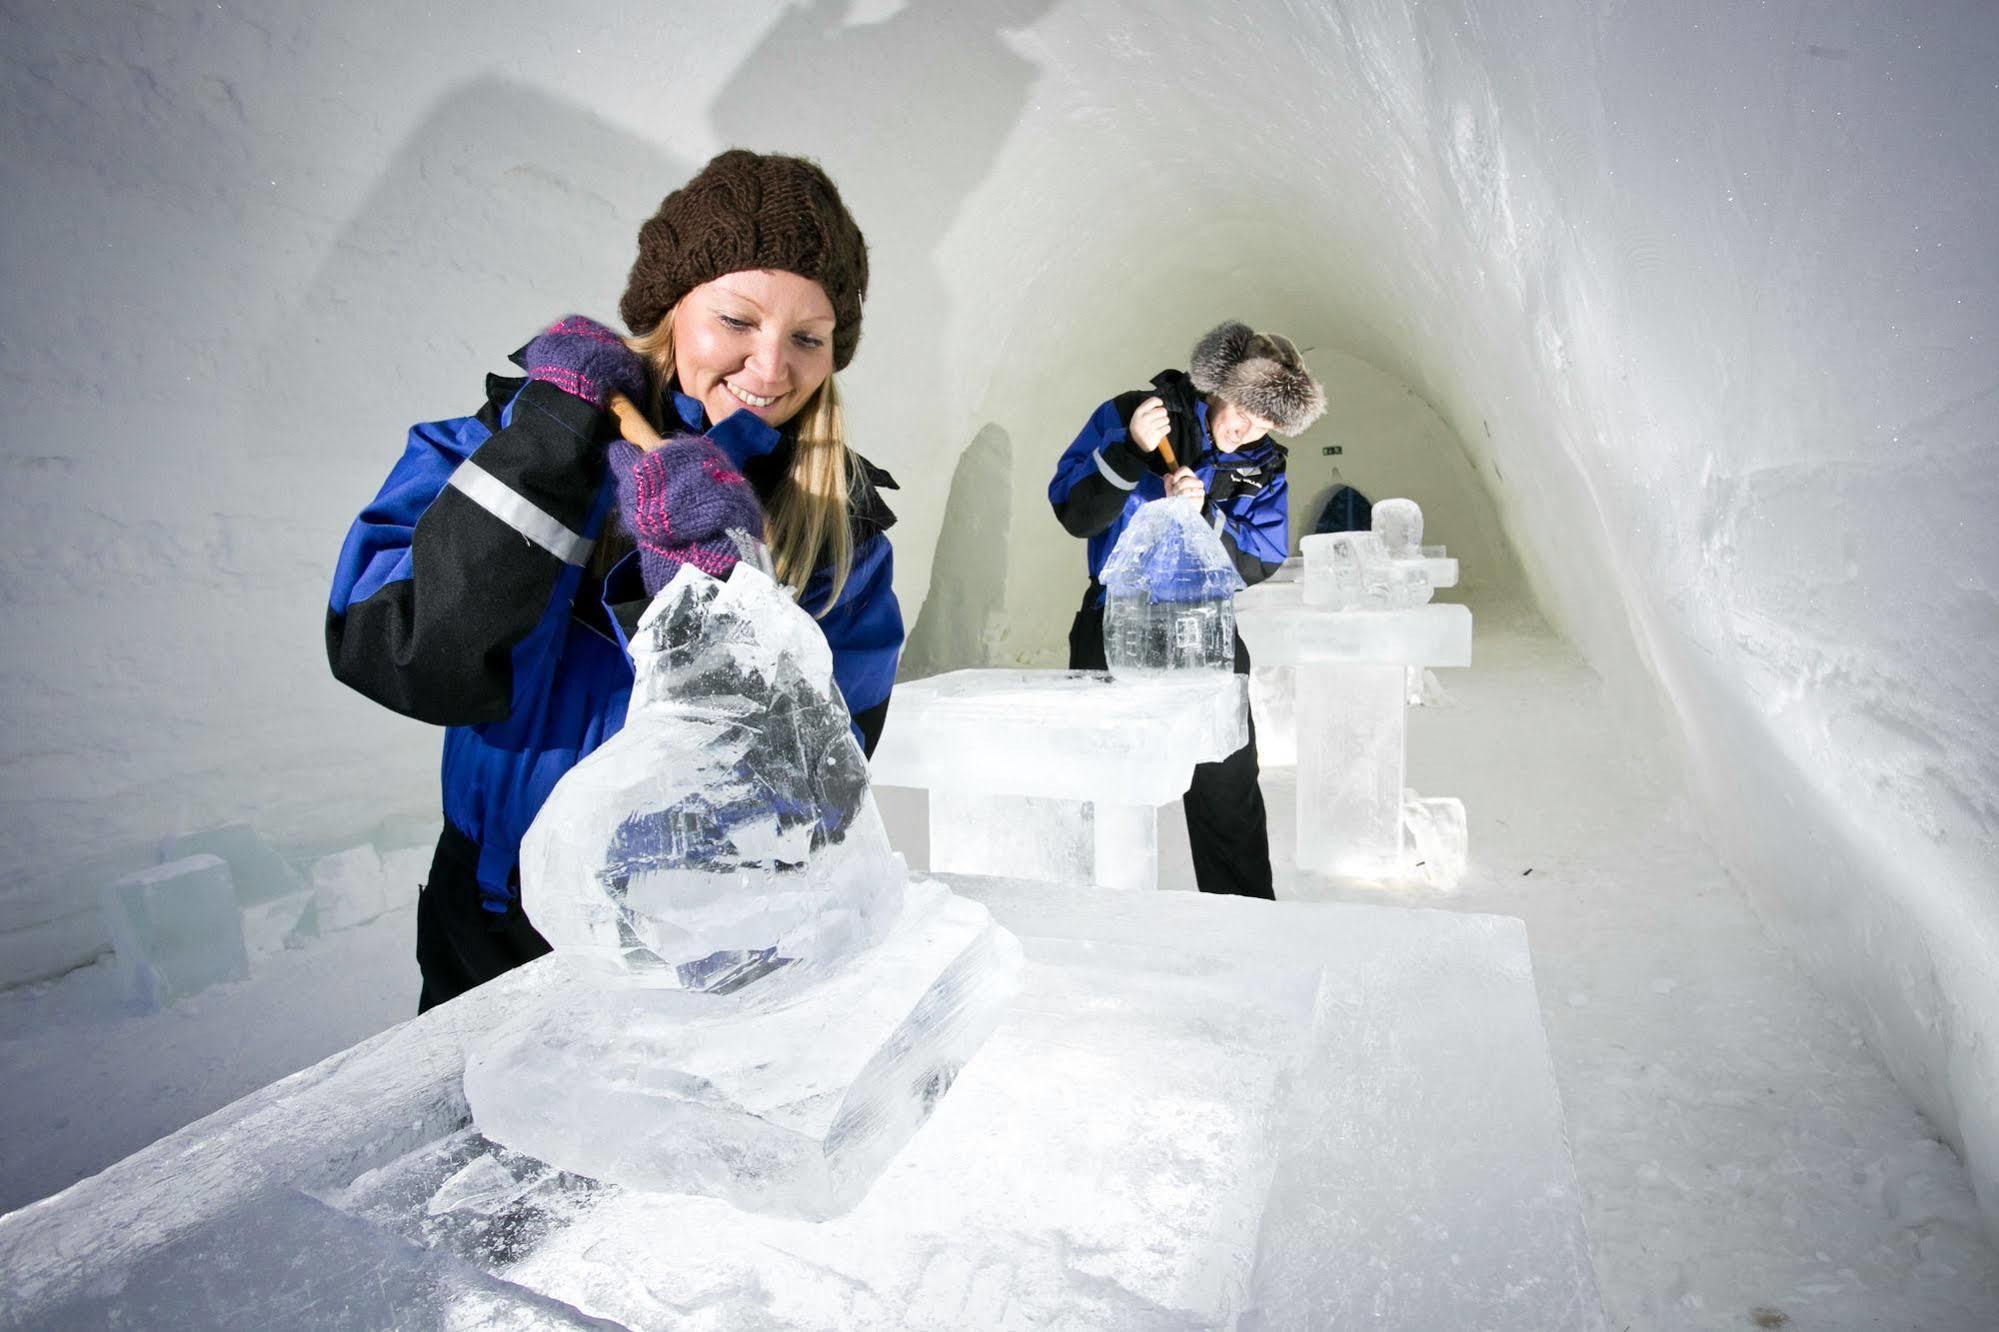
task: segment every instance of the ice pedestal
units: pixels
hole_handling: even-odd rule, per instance
[[[953,884],[1023,942],[1022,990],[928,1123],[852,1212],[823,1222],[745,1212],[717,1198],[600,1186],[493,1146],[468,1125],[458,1083],[468,1042],[549,993],[558,968],[538,961],[235,1104],[44,1203],[0,1219],[0,1279],[11,1316],[30,1326],[295,1326],[297,1310],[372,1310],[373,1289],[396,1292],[399,1324],[416,1326],[554,1325],[591,1316],[631,1328],[1122,1327],[1601,1329],[1603,1325],[1522,925],[1500,917],[1337,904],[1265,903],[1182,895],[1079,894],[1055,885],[985,880]],[[327,1262],[314,1235],[340,1240]],[[357,1287],[360,1254],[378,1267]]]
[[[1156,887],[1158,875],[1157,828],[1158,806],[1096,801],[1080,801],[935,789],[929,793],[929,834],[933,872],[1011,876],[1052,882],[1095,885],[1115,889],[1146,890]]]
[[[1415,877],[1405,832],[1406,717],[1408,668],[1469,665],[1472,615],[1464,606],[1432,604],[1396,611],[1337,611],[1307,604],[1300,583],[1260,584],[1238,595],[1237,623],[1257,669],[1291,671],[1297,777],[1297,852],[1299,868],[1336,877],[1377,881]],[[1282,729],[1259,717],[1259,745],[1283,750]],[[1282,686],[1268,676],[1262,688],[1266,698]],[[1281,696],[1273,723],[1282,721]]]
[[[877,784],[929,791],[932,870],[1141,889],[1157,886],[1157,807],[1184,795],[1196,764],[1226,758],[1247,741],[1247,695],[1244,677],[1207,671],[1129,678],[1089,672],[967,670],[901,684],[870,767]]]
[[[1408,863],[1413,874],[1432,886],[1449,889],[1456,886],[1467,866],[1468,834],[1466,814],[1462,802],[1452,797],[1422,798],[1413,791],[1405,791],[1403,816],[1408,845]]]

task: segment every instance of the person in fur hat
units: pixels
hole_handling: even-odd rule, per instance
[[[1166,369],[1153,377],[1150,388],[1127,392],[1102,403],[1060,458],[1047,492],[1056,516],[1070,535],[1085,539],[1089,583],[1070,631],[1070,669],[1105,670],[1103,567],[1134,512],[1144,503],[1170,495],[1197,499],[1246,583],[1263,581],[1283,563],[1289,548],[1286,450],[1271,435],[1296,436],[1324,414],[1324,392],[1289,339],[1230,320],[1209,331],[1194,346],[1188,370]],[[1199,765],[1183,802],[1198,887],[1204,892],[1273,898],[1267,826],[1252,722],[1247,745],[1223,761]],[[1238,635],[1235,670],[1246,675],[1251,663]],[[1178,466],[1168,467],[1159,449],[1166,440]]]
[[[416,426],[386,483],[351,528],[338,562],[325,626],[335,677],[394,711],[443,726],[442,836],[418,905],[417,948],[425,1010],[549,950],[519,906],[519,842],[559,777],[622,727],[634,676],[625,640],[651,596],[684,563],[721,576],[753,541],[823,630],[858,739],[870,752],[880,732],[904,634],[885,532],[895,519],[878,494],[895,483],[849,448],[833,375],[855,355],[868,279],[867,244],[830,178],[806,159],[731,149],[710,161],[644,222],[620,311],[629,335],[577,315],[552,323],[513,357],[525,377],[488,377],[485,404],[472,416]]]

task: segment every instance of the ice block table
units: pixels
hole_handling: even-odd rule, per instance
[[[470,1125],[459,1085],[467,1046],[556,977],[539,961],[241,1100],[47,1201],[0,1218],[1,1322],[22,1327],[1235,1328],[1598,1329],[1604,1326],[1521,922],[1509,918],[1340,904],[1267,903],[1196,895],[1087,893],[1019,881],[952,880],[1023,942],[1023,989],[922,1130],[851,1212],[821,1223],[752,1215],[710,1198],[612,1189],[493,1147]]]
[[[928,790],[931,869],[1133,889],[1157,887],[1157,807],[1184,795],[1196,764],[1223,759],[1247,742],[1247,681],[1229,673],[1183,672],[1161,680],[1116,679],[1099,672],[974,669],[899,684],[870,767],[875,784]]]
[[[1470,665],[1472,613],[1463,605],[1431,604],[1398,611],[1334,610],[1306,605],[1300,581],[1265,582],[1237,594],[1237,624],[1256,671],[1290,671],[1290,678],[1266,676],[1259,684],[1259,749],[1286,750],[1283,720],[1289,703],[1297,764],[1297,853],[1299,868],[1343,878],[1375,880],[1401,878],[1405,873],[1403,812],[1408,669]]]

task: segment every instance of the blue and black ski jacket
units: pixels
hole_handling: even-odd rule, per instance
[[[617,432],[610,414],[545,382],[490,376],[486,403],[476,415],[415,426],[389,478],[349,531],[335,573],[326,623],[327,650],[335,677],[396,712],[446,727],[442,766],[443,815],[479,847],[478,877],[487,908],[503,912],[516,897],[519,842],[558,779],[622,727],[634,678],[624,634],[645,602],[635,552],[595,579],[589,559],[616,502],[605,449]],[[832,650],[834,672],[864,748],[871,751],[884,721],[905,627],[892,586],[892,551],[883,533],[895,520],[876,492],[896,484],[888,474],[860,460],[868,479],[848,508],[854,548],[851,573],[837,602],[822,614],[832,584],[830,566],[816,571],[799,601],[815,614]],[[698,401],[675,394],[674,407],[688,431],[705,433],[731,457],[766,504],[788,469],[792,439],[743,410],[710,429]]]
[[[1085,605],[1102,604],[1101,571],[1134,512],[1142,503],[1165,497],[1164,462],[1132,442],[1127,425],[1139,405],[1152,396],[1160,396],[1168,409],[1169,433],[1177,458],[1199,476],[1208,490],[1203,509],[1246,584],[1261,582],[1282,564],[1288,552],[1288,482],[1285,474],[1287,449],[1268,437],[1233,453],[1217,450],[1208,429],[1208,405],[1183,372],[1169,369],[1153,377],[1152,388],[1125,393],[1102,404],[1060,458],[1047,492],[1057,518],[1071,535],[1087,539],[1087,567],[1091,582]]]

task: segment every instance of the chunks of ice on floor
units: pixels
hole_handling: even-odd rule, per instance
[[[235,822],[167,839],[161,848],[160,860],[165,863],[200,854],[213,854],[227,863],[238,900],[246,904],[268,900],[304,891],[307,885],[298,873],[246,822]]]
[[[1405,498],[1392,498],[1377,502],[1372,509],[1372,532],[1381,538],[1389,559],[1413,559],[1422,557],[1423,514],[1416,502]]]
[[[636,1188],[702,1193],[747,1209],[822,1218],[850,1208],[921,1123],[992,1029],[1017,985],[1019,945],[979,906],[929,881],[916,882],[891,936],[859,959],[822,971],[786,971],[725,994],[579,984],[562,985],[547,1003],[505,1026],[468,1058],[464,1088],[480,1131],[488,1138],[563,1169]]]
[[[561,778],[522,843],[523,906],[550,945],[648,985],[710,990],[800,959],[826,964],[878,941],[895,919],[904,875],[868,792],[868,769],[831,676],[831,656],[819,628],[768,576],[744,562],[721,582],[687,564],[646,610],[632,645],[637,674],[624,728]]]
[[[122,982],[133,999],[149,1009],[157,1009],[219,981],[244,979],[249,973],[240,909],[226,862],[212,854],[195,854],[115,881],[100,890],[100,908],[115,950]]]
[[[372,845],[365,845],[323,857],[314,862],[311,869],[312,903],[317,930],[322,934],[362,924],[382,914],[389,906],[381,858]]]
[[[1235,663],[1233,597],[1244,585],[1213,527],[1202,518],[1199,506],[1185,499],[1161,499],[1140,506],[1119,538],[1099,578],[1107,591],[1104,630],[1106,661],[1114,674],[1191,670],[1233,671]]]
[[[1410,706],[1437,707],[1451,706],[1452,699],[1433,670],[1412,664],[1408,669],[1408,701]]]
[[[1465,872],[1468,858],[1468,830],[1465,810],[1461,801],[1454,797],[1422,798],[1411,789],[1404,792],[1403,816],[1412,876],[1432,886],[1445,889],[1455,888]]]

